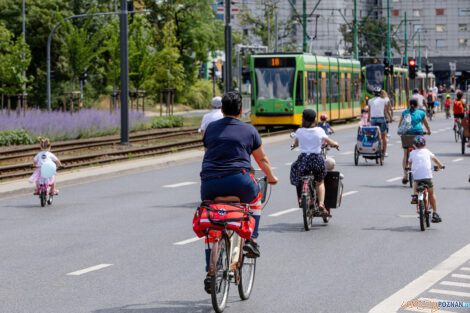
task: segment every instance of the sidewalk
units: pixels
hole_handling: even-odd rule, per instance
[[[202,148],[194,150],[184,151],[161,156],[157,156],[126,161],[98,166],[77,169],[69,172],[59,173],[57,176],[58,189],[64,186],[87,183],[104,179],[133,174],[151,171],[157,169],[192,162],[202,162],[204,152]],[[33,184],[28,183],[27,178],[0,183],[0,199],[26,194],[33,194]],[[291,141],[289,134],[284,134],[280,135],[275,135],[267,137],[263,137],[263,145],[266,146]],[[335,126],[337,132],[357,128],[357,123]],[[285,149],[289,149],[288,144]]]

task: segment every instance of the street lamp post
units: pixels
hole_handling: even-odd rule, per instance
[[[225,55],[224,78],[224,92],[232,91],[232,42],[231,19],[231,0],[225,0]]]

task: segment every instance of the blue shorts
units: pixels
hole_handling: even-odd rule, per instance
[[[380,130],[382,133],[386,133],[387,131],[387,125],[384,117],[379,117],[381,118],[371,118],[371,126],[379,126]]]
[[[249,171],[245,171],[231,175],[213,179],[201,182],[201,200],[212,200],[218,196],[235,196],[239,197],[242,203],[250,203],[256,199],[260,190],[258,185],[254,179],[250,175]]]

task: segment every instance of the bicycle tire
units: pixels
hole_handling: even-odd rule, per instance
[[[312,222],[313,218],[310,213],[311,200],[309,195],[302,195],[301,202],[303,217],[304,228],[307,232],[308,231],[310,230],[312,226]]]
[[[425,227],[424,222],[425,224],[424,218],[425,220],[424,213],[424,202],[423,200],[419,200],[418,203],[419,217],[420,223],[420,227],[421,231],[425,231]]]
[[[52,205],[53,201],[53,196],[49,196],[47,200],[47,204],[50,205]]]
[[[459,138],[459,131],[458,131],[456,126],[454,123],[454,130],[453,128],[454,132],[455,142],[458,142]]]
[[[356,143],[354,154],[354,158],[355,166],[359,165],[358,164],[359,157],[359,153],[357,148],[357,144]]]
[[[409,173],[409,187],[412,188],[413,188],[413,175],[411,171]]]
[[[464,135],[464,130],[462,130],[461,135],[461,152],[463,156],[465,154],[466,142],[466,137]]]
[[[430,226],[430,213],[432,206],[431,208],[427,208],[425,214],[425,223],[427,228],[431,227]]]
[[[255,276],[256,268],[256,258],[249,258],[244,254],[242,261],[241,267],[239,269],[240,281],[238,285],[238,289],[239,295],[242,300],[247,300],[250,296],[253,288]]]
[[[46,203],[46,194],[42,191],[40,194],[40,201],[41,207],[45,207]]]
[[[230,267],[229,246],[230,248],[228,237],[225,233],[221,237],[217,251],[216,271],[211,281],[211,297],[213,308],[218,313],[222,313],[226,306],[228,298],[230,284],[229,265]]]

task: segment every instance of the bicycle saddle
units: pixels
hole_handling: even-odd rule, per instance
[[[214,198],[214,202],[232,202],[230,203],[236,202],[240,202],[240,198],[236,196],[219,196]]]

